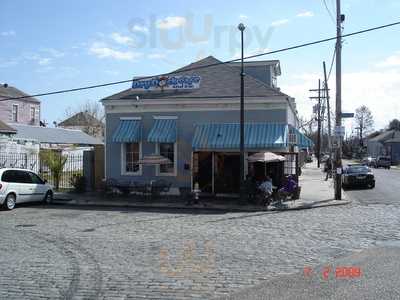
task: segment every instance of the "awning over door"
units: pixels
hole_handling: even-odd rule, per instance
[[[147,138],[148,142],[161,143],[175,143],[177,139],[177,120],[175,119],[156,119],[154,124]]]
[[[113,142],[124,143],[133,142],[137,142],[141,141],[141,133],[142,129],[141,120],[120,120],[119,126],[118,127],[114,133],[112,139]]]
[[[195,131],[192,146],[194,150],[207,149],[240,149],[240,123],[212,123],[210,124],[201,124],[195,125]],[[282,148],[287,147],[288,143],[287,139],[288,135],[288,124],[268,123],[245,123],[245,148],[250,149]]]

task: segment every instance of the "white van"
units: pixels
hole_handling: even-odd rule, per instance
[[[47,203],[51,202],[53,198],[53,188],[43,180],[35,173],[29,170],[12,168],[2,168],[0,171],[0,206],[4,206],[7,210],[12,210],[17,203],[43,201]]]

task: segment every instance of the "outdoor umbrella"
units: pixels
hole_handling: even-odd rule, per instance
[[[256,153],[248,157],[248,161],[251,162],[266,162],[264,163],[272,162],[276,162],[285,161],[285,157],[275,154],[271,152],[259,152],[261,153]]]
[[[280,162],[285,161],[285,157],[280,155],[275,154],[271,152],[258,152],[260,153],[256,153],[248,157],[248,161],[251,162],[264,162],[264,175],[266,175],[266,163],[275,162]]]
[[[163,156],[156,154],[150,154],[152,155],[147,155],[137,161],[138,164],[147,165],[155,165],[170,164],[171,162],[171,160]]]

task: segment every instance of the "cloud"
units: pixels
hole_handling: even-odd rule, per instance
[[[166,57],[166,55],[162,53],[152,53],[154,54],[149,54],[146,56],[150,59],[162,59]]]
[[[125,36],[117,32],[115,32],[111,34],[111,38],[117,43],[123,45],[131,45],[135,42],[134,41],[131,37],[127,36]]]
[[[271,24],[272,27],[277,27],[285,25],[289,23],[289,19],[282,19],[274,21]]]
[[[300,17],[313,17],[314,15],[315,14],[311,11],[304,11],[299,13],[295,16]]]
[[[400,50],[399,52],[395,52],[397,53],[388,57],[383,61],[376,64],[377,67],[395,67],[400,66]]]
[[[16,35],[16,32],[13,30],[8,30],[10,31],[6,31],[0,32],[0,35],[5,37],[14,36]]]
[[[43,48],[39,51],[44,52],[50,54],[51,56],[55,58],[59,58],[65,56],[65,53],[60,51],[53,48]]]
[[[45,65],[49,65],[52,61],[52,59],[50,58],[40,58],[36,61],[38,61],[38,64],[43,66]]]
[[[0,68],[6,68],[14,66],[18,64],[19,63],[18,59],[14,58],[13,59],[5,60],[1,60],[0,58]]]
[[[106,73],[106,74],[111,76],[115,76],[119,75],[119,72],[114,70],[105,70],[104,73]]]
[[[149,31],[149,29],[145,26],[140,25],[136,24],[130,27],[130,29],[131,31],[136,32],[148,33]]]
[[[129,51],[122,51],[116,50],[107,46],[105,43],[94,42],[89,49],[89,53],[99,58],[112,58],[117,60],[121,60],[134,61],[142,55],[141,53]]]
[[[244,21],[248,20],[249,17],[247,15],[241,14],[240,13],[239,18],[240,20]]]
[[[177,16],[173,16],[175,17],[167,17],[163,19],[157,21],[156,26],[160,29],[169,29],[181,27],[185,26],[187,21],[185,17]]]
[[[397,88],[400,86],[400,70],[371,70],[363,70],[355,72],[343,73],[342,78],[342,102],[344,112],[354,112],[358,106],[365,105],[371,109],[375,122],[375,129],[380,129],[386,126],[391,119],[396,118],[400,115],[400,104],[397,99],[400,99],[400,89]],[[290,78],[292,82],[279,85],[284,93],[296,98],[297,105],[300,115],[309,118],[312,112],[312,106],[313,102],[308,99],[310,95],[309,88],[315,88],[321,75],[316,73],[305,73]],[[331,106],[334,111],[335,105],[335,87],[334,74],[331,75],[330,86]],[[348,123],[352,123],[351,119],[346,121],[346,127],[349,128]]]

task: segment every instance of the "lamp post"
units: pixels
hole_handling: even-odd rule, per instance
[[[244,196],[244,75],[245,77],[244,70],[244,43],[243,36],[245,28],[244,24],[242,23],[241,23],[237,26],[241,33],[241,75],[240,73],[241,79],[241,86],[240,109],[240,199],[243,200]]]

